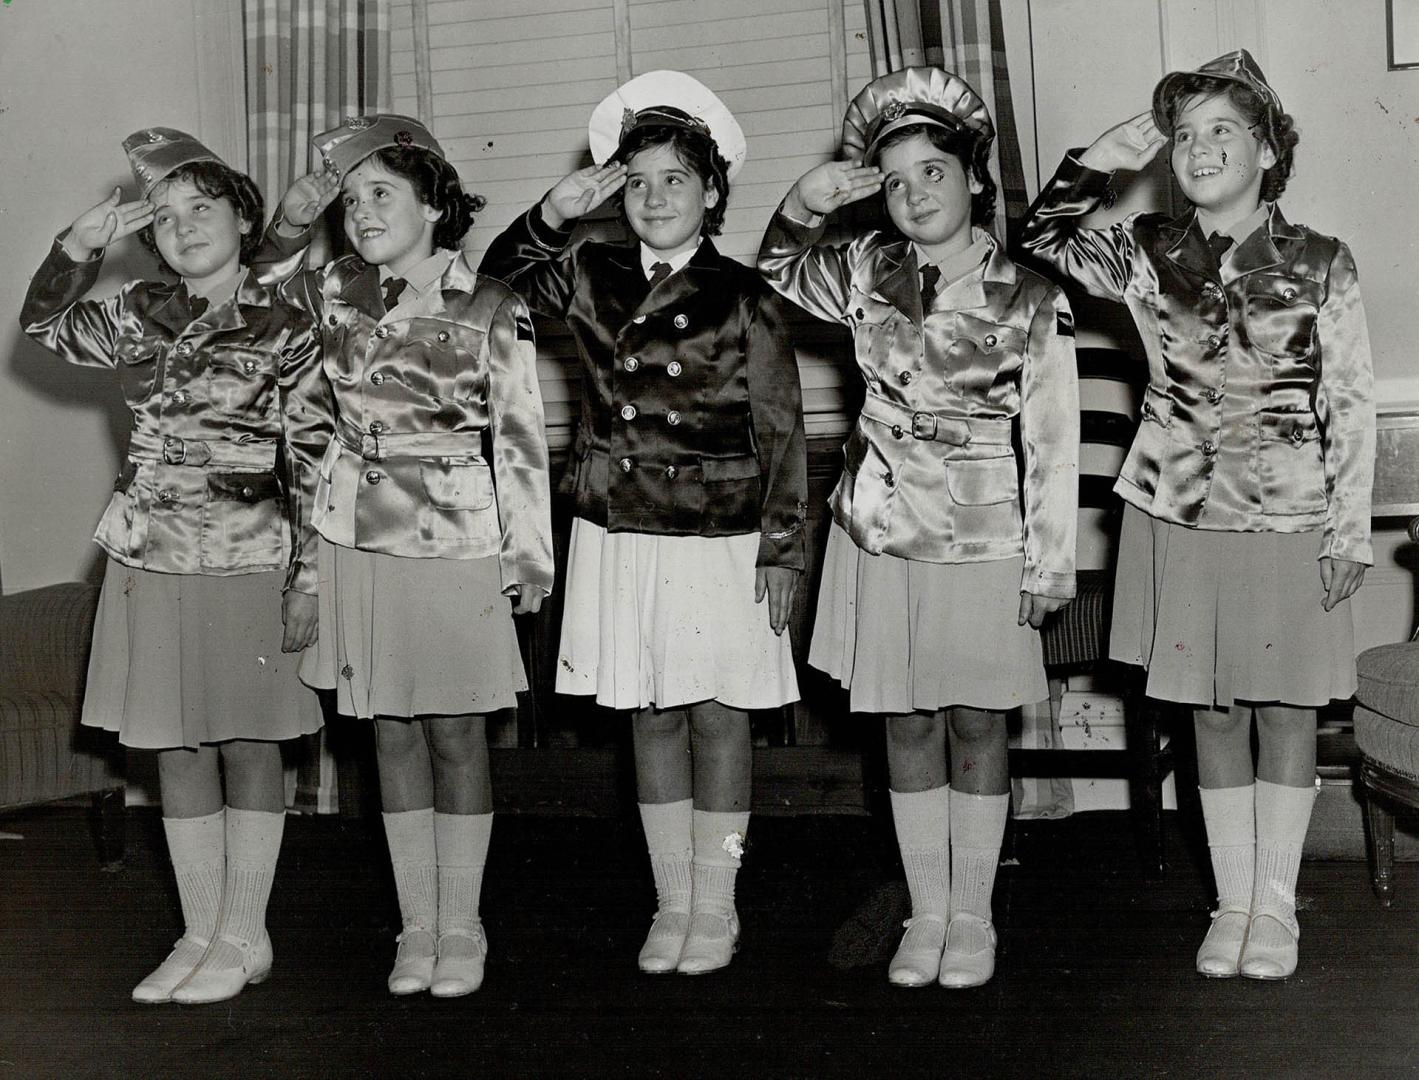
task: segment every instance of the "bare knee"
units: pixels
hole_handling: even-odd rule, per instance
[[[940,713],[912,713],[887,716],[885,727],[889,748],[894,752],[909,754],[927,752],[940,747],[944,736],[944,719]]]
[[[728,742],[747,737],[749,732],[749,717],[747,712],[726,707],[713,702],[693,707],[690,711],[691,735],[696,744]]]
[[[1234,705],[1230,709],[1224,710],[1205,709],[1199,708],[1194,710],[1194,722],[1196,731],[1202,736],[1223,737],[1237,734],[1240,728],[1249,728],[1251,712],[1249,707]]]
[[[441,764],[454,765],[466,764],[478,757],[486,745],[486,727],[482,716],[461,716],[457,717],[441,717],[427,721],[426,734],[431,755]]]
[[[280,745],[275,742],[248,740],[234,740],[220,744],[220,752],[223,765],[229,772],[233,770],[253,770],[265,768],[279,768],[281,762]]]
[[[1283,737],[1305,735],[1314,732],[1316,723],[1316,709],[1277,705],[1257,707],[1256,714],[1259,736],[1263,738],[1270,736]]]
[[[949,719],[951,737],[954,742],[966,744],[992,743],[1003,740],[1005,733],[1005,714],[999,711],[959,708],[950,710]]]
[[[422,731],[417,720],[409,720],[377,718],[374,723],[376,750],[378,758],[384,761],[401,761],[423,751],[424,741]]]

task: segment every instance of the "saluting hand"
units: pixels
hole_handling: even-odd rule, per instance
[[[609,162],[605,165],[588,167],[571,173],[557,183],[540,204],[542,218],[551,228],[562,228],[566,222],[583,216],[601,205],[626,183],[627,165],[617,162]]]
[[[787,626],[800,573],[792,568],[772,566],[761,566],[756,569],[755,602],[762,603],[767,596],[771,627],[776,635],[782,635]]]
[[[874,166],[862,166],[834,160],[817,166],[799,179],[789,193],[789,209],[796,209],[792,204],[795,200],[810,213],[826,215],[846,204],[862,199],[880,190],[883,180],[881,170]]]
[[[155,207],[145,199],[121,203],[121,188],[115,187],[109,197],[79,216],[71,225],[63,245],[66,253],[76,261],[85,261],[92,257],[93,253],[143,228],[153,221]]]
[[[294,181],[283,197],[281,205],[281,225],[291,226],[291,230],[287,231],[278,226],[278,232],[288,235],[303,231],[316,221],[338,194],[340,190],[340,180],[333,174],[321,168],[303,176]]]
[[[1080,157],[1081,164],[1096,171],[1111,172],[1119,170],[1138,171],[1145,167],[1168,141],[1154,120],[1151,112],[1145,112],[1111,128],[1098,138]]]

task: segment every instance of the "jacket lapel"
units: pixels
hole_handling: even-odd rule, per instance
[[[920,273],[912,246],[906,240],[890,244],[883,248],[880,255],[880,265],[873,284],[875,291],[884,299],[919,325],[923,320],[920,286]]]
[[[1237,277],[1267,269],[1280,264],[1284,261],[1280,246],[1303,238],[1285,219],[1276,205],[1272,204],[1266,225],[1247,236],[1233,254],[1230,267],[1231,275]]]
[[[365,314],[377,323],[385,314],[383,298],[379,285],[378,270],[374,265],[364,264],[362,268],[345,281],[340,292],[340,299]]]
[[[1206,241],[1197,222],[1196,211],[1192,210],[1161,226],[1160,238],[1165,245],[1165,255],[1173,262],[1194,274],[1214,280],[1220,280],[1211,250]]]
[[[722,272],[719,267],[720,256],[711,239],[705,238],[687,264],[647,293],[632,313],[633,317],[678,304],[697,291],[709,288]],[[630,249],[635,262],[635,273],[640,277],[642,290],[649,286],[639,262],[639,249]]]

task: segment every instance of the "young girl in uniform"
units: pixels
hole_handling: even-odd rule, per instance
[[[132,990],[135,1001],[197,1003],[223,1000],[268,977],[273,955],[264,919],[284,827],[285,789],[279,742],[320,729],[320,707],[281,652],[298,652],[312,640],[316,629],[316,564],[310,509],[323,439],[318,348],[308,317],[276,301],[274,293],[245,269],[259,244],[264,209],[256,187],[190,136],[169,128],[149,128],[123,142],[143,197],[123,203],[118,190],[65,229],[31,283],[20,318],[28,335],[70,363],[114,369],[132,415],[126,461],[94,539],[109,554],[96,619],[82,723],[116,732],[124,746],[157,750],[163,820],[186,928],[169,956]],[[136,231],[178,282],[133,281],[109,300],[82,300],[97,279],[105,248]],[[277,474],[278,449],[284,449],[285,476]]]
[[[1148,351],[1149,377],[1139,430],[1115,488],[1128,504],[1121,537],[1111,644],[1113,658],[1147,666],[1149,696],[1194,705],[1202,801],[1219,904],[1196,960],[1198,972],[1213,977],[1287,978],[1297,964],[1296,880],[1315,790],[1316,706],[1351,695],[1356,685],[1350,603],[1371,557],[1369,516],[1375,443],[1370,350],[1355,268],[1346,244],[1287,221],[1276,204],[1290,174],[1298,135],[1250,54],[1240,50],[1159,82],[1151,110],[1106,132],[1079,156],[1068,156],[1032,211],[1024,242],[1092,294],[1128,304]],[[1097,207],[1115,170],[1140,170],[1165,146],[1188,209],[1178,216],[1141,213],[1103,230],[1080,228],[1080,217]],[[1259,754],[1253,764],[1250,736],[1255,713]]]
[[[1077,486],[1078,402],[1071,314],[1060,289],[1012,263],[988,228],[996,194],[986,163],[994,126],[982,101],[960,78],[936,68],[908,68],[873,81],[851,103],[843,127],[844,160],[816,167],[796,182],[768,226],[758,264],[775,289],[813,314],[851,327],[867,392],[863,411],[845,448],[845,471],[831,501],[833,513],[809,661],[849,689],[851,710],[884,715],[893,813],[913,914],[887,973],[893,985],[966,987],[984,984],[993,974],[995,943],[991,898],[1009,800],[1005,710],[1048,697],[1037,627],[1073,596]],[[882,189],[894,232],[867,231],[841,247],[820,244],[825,214]],[[1025,459],[1020,470],[1011,443],[1016,424]]]
[[[326,168],[293,184],[270,231],[268,255],[288,254],[306,243],[304,231],[339,189],[346,235],[356,252],[288,282],[283,292],[316,316],[324,342],[324,370],[333,395],[334,439],[322,464],[314,521],[322,536],[321,645],[301,670],[311,685],[336,689],[341,714],[374,719],[385,826],[403,922],[388,988],[394,994],[465,995],[481,986],[487,949],[478,904],[492,821],[485,714],[516,705],[516,693],[527,685],[511,615],[537,611],[553,583],[546,445],[530,318],[523,302],[501,284],[474,272],[458,248],[482,201],[468,195],[431,134],[413,118],[385,114],[355,118],[313,140]],[[492,470],[481,452],[485,430],[492,436]]]
[[[751,784],[750,709],[779,707],[798,697],[789,639],[783,635],[803,557],[806,463],[796,356],[764,285],[752,271],[718,253],[709,238],[720,231],[731,181],[744,157],[744,136],[724,105],[696,80],[677,72],[653,72],[629,81],[599,105],[590,122],[590,147],[598,165],[567,176],[492,244],[481,269],[511,283],[533,307],[569,322],[584,364],[581,420],[567,484],[576,500],[557,688],[631,713],[638,792],[659,905],[638,962],[642,972],[702,973],[728,965],[739,933],[733,890],[748,824]],[[623,189],[624,215],[639,242],[634,247],[588,242],[567,248],[574,221]]]

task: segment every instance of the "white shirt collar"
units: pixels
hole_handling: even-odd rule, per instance
[[[668,259],[664,259],[642,242],[640,246],[641,263],[646,279],[650,278],[654,264],[661,262],[666,262],[670,265],[672,274],[681,270],[690,260],[698,250],[699,244]]]

